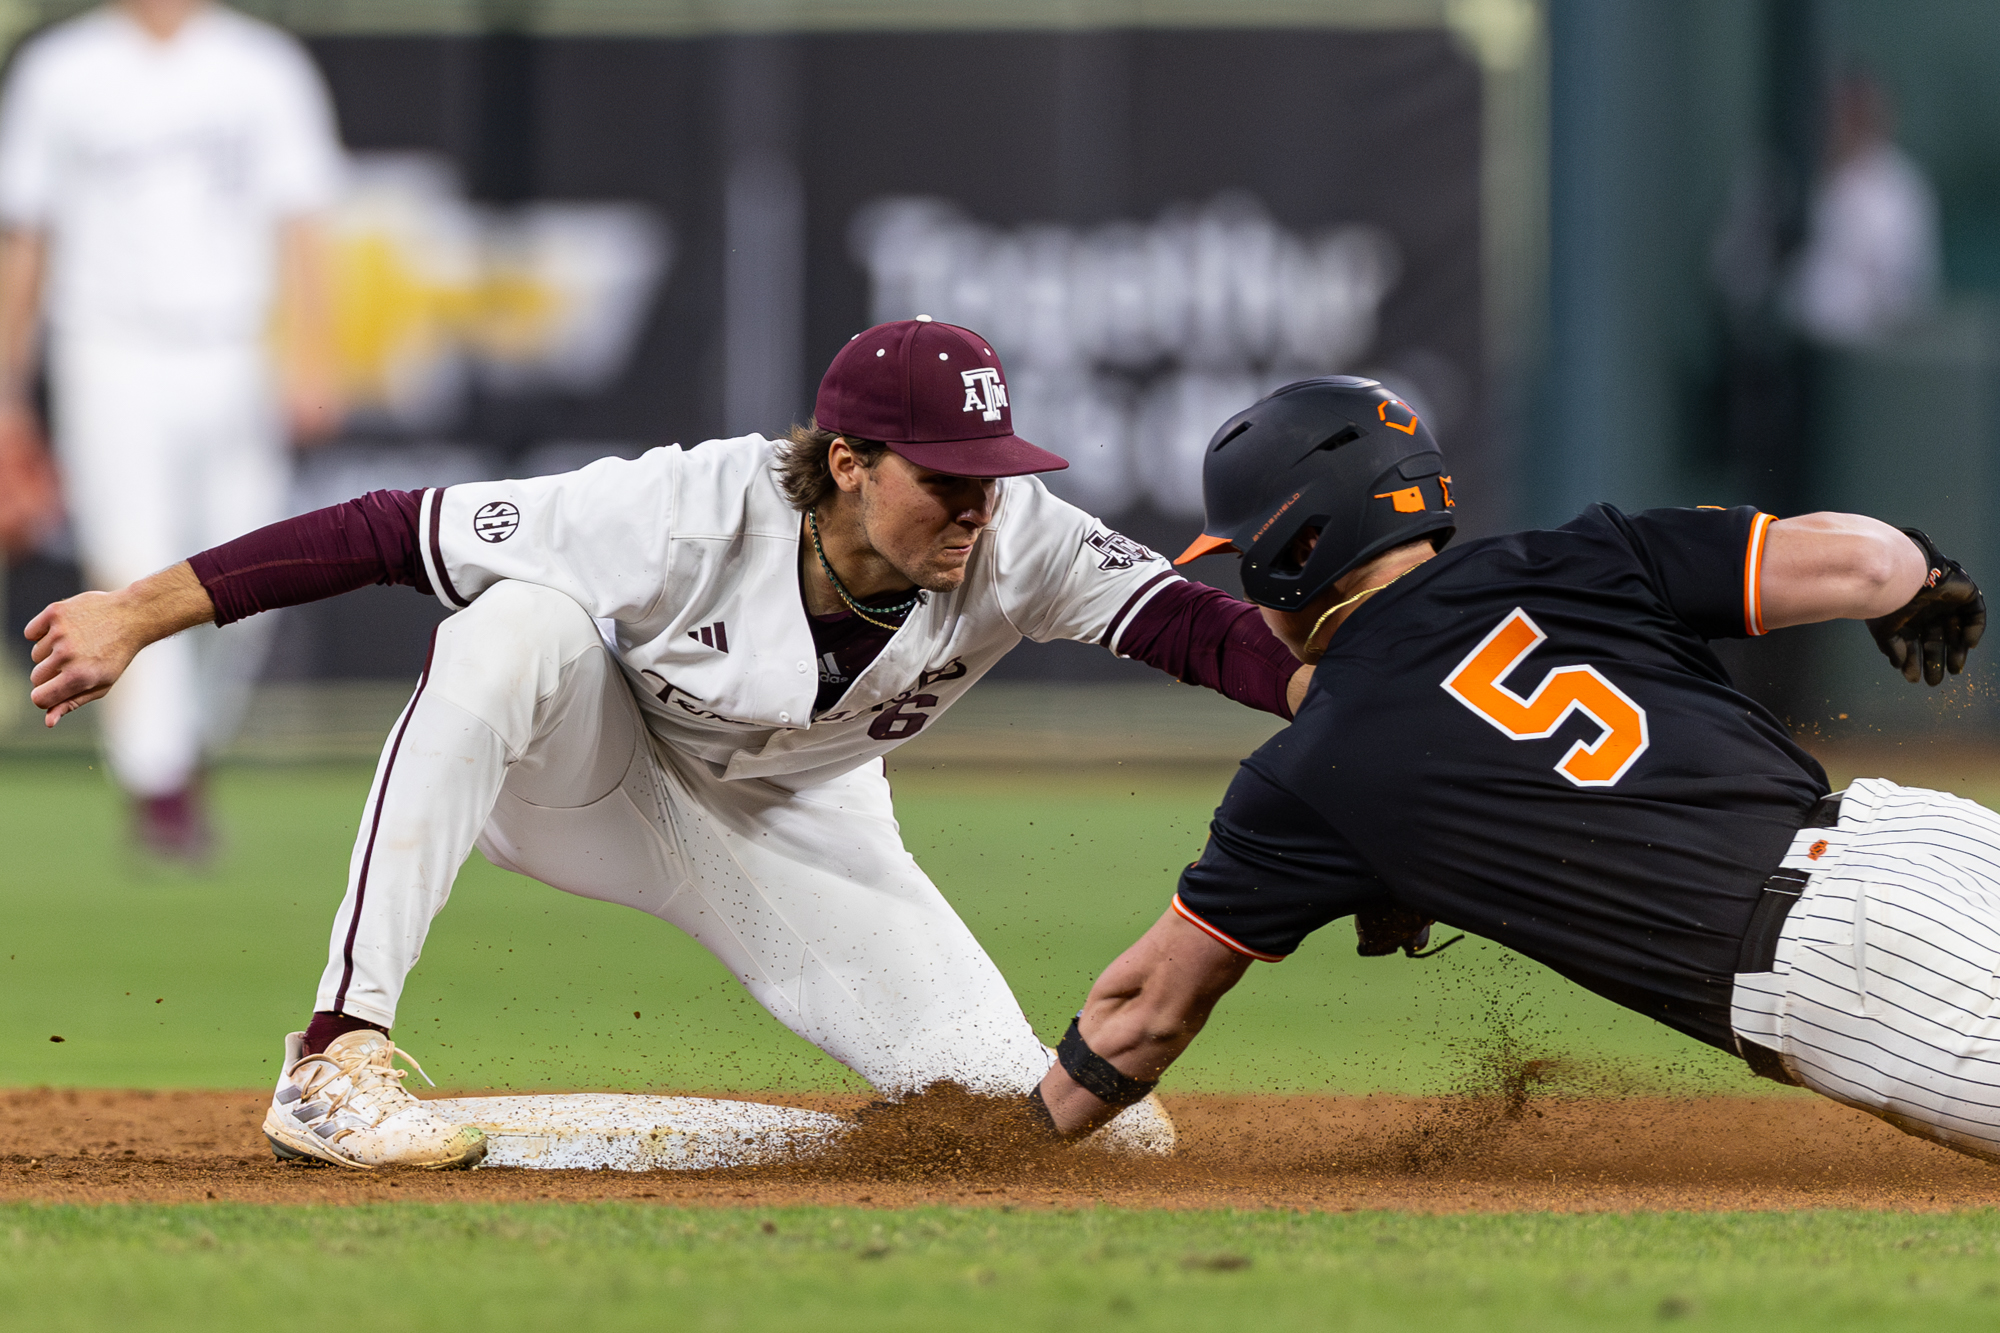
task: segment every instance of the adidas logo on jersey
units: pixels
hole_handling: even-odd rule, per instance
[[[705,646],[714,648],[726,654],[729,650],[724,621],[719,620],[711,625],[700,627],[698,631],[689,631],[687,637],[697,640]]]

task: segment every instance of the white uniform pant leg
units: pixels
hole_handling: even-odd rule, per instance
[[[714,954],[772,1016],[883,1091],[900,1094],[946,1079],[986,1092],[1026,1092],[1045,1074],[1052,1057],[1037,1039],[995,964],[903,846],[879,763],[795,792],[761,780],[721,781],[702,763],[648,738],[620,790],[588,806],[567,808],[510,779],[479,847],[490,860],[575,894],[633,906],[678,926]],[[633,726],[642,726],[628,695]]]
[[[58,337],[52,347],[55,441],[86,578],[93,587],[115,589],[284,515],[288,464],[270,393],[265,353],[253,343],[174,348],[104,339]],[[275,627],[268,615],[222,629],[201,626],[145,649],[103,703],[103,734],[111,769],[124,787],[140,796],[164,795],[187,784],[205,748],[220,748],[233,733]]]
[[[1844,797],[1838,830],[1802,830],[1784,864],[1811,874],[1807,886],[1785,921],[1772,972],[1737,976],[1731,1023],[1743,1038],[1780,1051],[1787,1069],[1805,1086],[1919,1135],[1987,1160],[2000,1161],[2000,881],[2000,815],[1959,797],[1871,779],[1856,782]]]
[[[405,979],[418,960],[431,921],[447,901],[455,876],[491,817],[504,783],[532,783],[585,807],[619,786],[638,742],[629,693],[583,608],[561,594],[527,584],[502,581],[439,626],[419,687],[388,737],[364,810],[314,1007],[392,1026]]]
[[[492,862],[575,894],[632,906],[681,927],[714,953],[772,1015],[886,1092],[903,1092],[948,1078],[985,1091],[1026,1091],[1051,1063],[994,964],[902,845],[880,766],[795,792],[759,780],[728,782],[652,740],[620,670],[583,610],[561,594],[524,584],[500,583],[441,625],[424,679],[387,743],[363,817],[316,1004],[390,1026],[404,980],[474,841]]]

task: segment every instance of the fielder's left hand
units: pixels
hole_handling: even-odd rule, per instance
[[[186,561],[115,592],[87,592],[48,606],[25,627],[24,636],[33,642],[30,701],[45,713],[45,726],[54,727],[63,716],[107,694],[140,650],[153,642],[215,618],[214,604]]]
[[[1909,527],[1903,530],[1923,553],[1927,567],[1926,583],[1907,604],[1892,613],[1865,622],[1881,650],[1912,684],[1921,678],[1931,687],[1941,683],[1947,668],[1953,675],[1963,670],[1968,653],[1981,640],[1986,618],[1983,594],[1958,562],[1943,555],[1923,531]]]

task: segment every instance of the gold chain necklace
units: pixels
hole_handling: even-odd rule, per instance
[[[1413,565],[1392,578],[1383,584],[1360,591],[1330,608],[1317,619],[1300,646],[1310,653],[1312,642],[1326,621],[1337,612],[1349,606],[1367,596],[1385,589],[1419,566]]]
[[[808,510],[807,517],[815,553],[834,590],[851,612],[870,624],[893,631],[900,628],[899,624],[875,619],[851,596],[833,569],[823,549],[814,511]],[[879,615],[902,616],[925,600],[925,593],[919,589],[908,600],[895,606],[873,608]]]

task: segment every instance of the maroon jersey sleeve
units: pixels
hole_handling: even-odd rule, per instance
[[[190,558],[190,565],[216,607],[216,624],[228,624],[258,612],[323,599],[371,584],[403,584],[429,595],[434,593],[424,572],[418,544],[418,515],[422,491],[375,491],[348,502],[275,523]]]
[[[1186,683],[1205,686],[1247,705],[1289,720],[1293,715],[1287,704],[1287,687],[1301,664],[1267,628],[1256,606],[1209,587],[1174,577],[1144,604],[1108,645],[1121,656],[1143,660]]]

